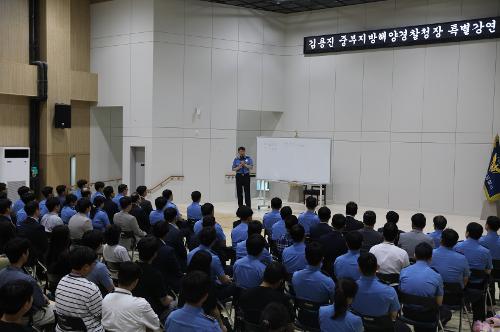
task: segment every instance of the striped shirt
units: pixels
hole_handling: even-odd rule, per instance
[[[62,278],[57,287],[55,296],[56,300],[56,310],[57,314],[72,317],[78,317],[82,319],[86,326],[88,332],[105,332],[101,324],[102,302],[102,297],[98,287],[92,282],[80,276],[72,274],[68,274]],[[57,325],[56,332],[63,332]]]

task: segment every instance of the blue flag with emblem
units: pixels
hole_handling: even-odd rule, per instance
[[[499,137],[498,134],[495,138],[494,146],[489,163],[487,172],[484,183],[484,189],[486,197],[490,202],[495,201],[500,199],[500,148]]]

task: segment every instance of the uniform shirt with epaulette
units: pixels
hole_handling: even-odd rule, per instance
[[[375,317],[387,316],[391,312],[396,312],[400,310],[400,305],[397,294],[393,287],[391,287],[383,283],[374,276],[362,276],[357,282],[358,286],[358,290],[352,304],[352,309],[361,315]]]
[[[221,331],[220,327],[216,319],[203,313],[203,309],[201,307],[197,307],[187,304],[186,303],[183,307],[172,312],[168,317],[165,324],[165,332],[189,332],[196,331],[217,332]]]
[[[304,269],[297,271],[293,274],[292,281],[296,296],[299,299],[305,300],[321,304],[326,304],[331,299],[335,289],[335,283],[331,278],[321,272],[319,266],[315,266],[307,265]]]

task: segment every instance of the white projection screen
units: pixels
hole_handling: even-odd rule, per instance
[[[287,138],[257,137],[257,163],[256,167],[257,171],[256,175],[257,179],[282,182],[295,182],[307,184],[331,184],[331,139],[315,138]]]

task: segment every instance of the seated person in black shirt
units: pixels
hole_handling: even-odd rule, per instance
[[[150,229],[149,214],[146,214],[146,213],[140,205],[140,198],[139,194],[134,192],[130,197],[131,197],[132,203],[132,207],[129,213],[135,217],[141,230],[142,230],[147,233],[150,233]]]
[[[161,273],[151,265],[157,255],[159,248],[159,243],[155,237],[148,236],[148,237],[143,238],[138,242],[137,247],[139,254],[139,261],[136,263],[142,268],[142,274],[136,287],[132,292],[135,297],[142,297],[148,301],[152,308],[159,317],[162,322],[175,305],[175,302],[172,297],[167,295],[167,290]]]
[[[392,211],[388,211],[386,215],[386,220],[388,223],[392,223],[397,224],[399,220],[399,215],[397,212],[390,210]],[[399,236],[402,232],[403,233],[405,232],[399,229],[398,232],[398,234],[396,239],[394,242],[395,245],[398,245]],[[380,233],[383,233],[383,227],[379,227],[377,231]]]
[[[291,318],[292,317],[287,309],[287,307],[280,303],[272,302],[267,305],[264,309],[260,318],[262,330],[265,331],[274,331],[291,332],[295,331]]]
[[[70,236],[68,226],[64,225],[59,225],[52,228],[51,238],[45,260],[47,268],[47,272],[51,277],[48,284],[48,288],[54,296],[58,281],[63,277],[71,272],[71,265],[69,261]]]
[[[287,276],[287,272],[284,266],[277,262],[273,262],[266,267],[261,285],[257,287],[245,290],[241,293],[239,300],[239,306],[245,320],[258,325],[260,321],[260,316],[267,304],[274,302],[280,303],[287,308],[289,313],[293,313],[293,307],[290,298],[283,293],[283,288],[284,282]]]
[[[358,211],[358,205],[354,202],[351,201],[346,204],[346,219],[345,232],[361,229],[364,227],[363,223],[355,218],[356,215]]]
[[[39,210],[39,206],[37,201],[30,201],[24,206],[27,216],[26,220],[18,227],[18,235],[27,239],[31,242],[32,246],[32,257],[30,257],[30,261],[29,265],[33,265],[38,260],[43,262],[45,253],[48,247],[48,239],[47,235],[45,231],[45,227],[40,224],[38,220],[40,211]]]
[[[112,223],[114,215],[115,214],[119,212],[119,209],[117,204],[112,200],[114,196],[114,190],[112,186],[107,186],[103,189],[103,193],[106,198],[105,202],[104,203],[103,209],[108,215],[108,217],[111,222]]]
[[[309,236],[311,240],[316,241],[323,235],[327,234],[333,231],[332,227],[328,225],[328,223],[331,217],[331,211],[328,207],[324,206],[318,210],[318,216],[320,220],[320,223],[315,225],[311,226]]]
[[[319,242],[322,246],[324,253],[324,257],[322,270],[330,275],[336,258],[346,253],[347,253],[348,248],[342,232],[344,231],[346,223],[346,218],[341,214],[335,214],[332,218],[331,224],[333,228],[333,231],[327,234],[320,237]]]
[[[23,316],[30,311],[33,301],[33,286],[28,282],[24,280],[14,280],[7,283],[2,287],[0,289],[0,310],[3,314],[0,321],[0,331],[5,332],[28,332],[35,331],[29,326],[23,326]]]
[[[162,273],[165,283],[165,288],[174,290],[175,292],[179,292],[180,286],[180,280],[182,276],[182,273],[173,248],[165,243],[164,239],[169,230],[168,222],[162,221],[153,225],[152,230],[153,236],[158,240],[159,246],[158,254],[152,263],[153,267]]]

